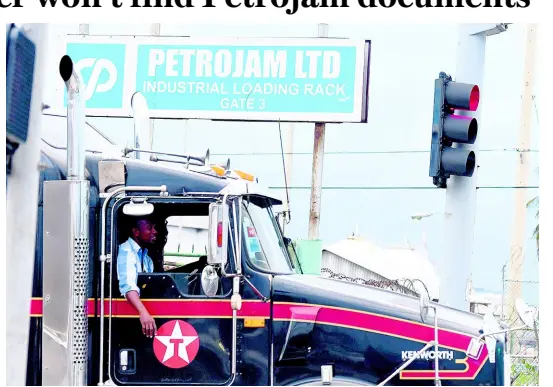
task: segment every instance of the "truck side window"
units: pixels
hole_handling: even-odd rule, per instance
[[[207,256],[208,236],[208,228],[209,220],[208,216],[171,216],[167,218],[167,241],[164,248],[164,259],[163,264],[165,271],[176,269],[185,266],[192,267],[194,263],[200,264],[203,257]]]
[[[176,215],[170,216],[165,220],[166,235],[166,239],[163,251],[163,270],[165,274],[169,276],[180,293],[184,295],[194,295],[198,296],[203,294],[201,287],[201,275],[202,271],[207,264],[208,228],[209,224],[209,218],[207,214],[205,216],[201,215]]]

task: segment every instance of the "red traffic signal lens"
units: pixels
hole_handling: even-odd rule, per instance
[[[445,91],[445,104],[447,109],[458,109],[463,110],[476,111],[479,104],[480,94],[479,87],[476,85],[453,82],[448,82]]]
[[[476,111],[478,107],[479,104],[480,94],[479,88],[476,84],[472,89],[470,94],[469,103],[469,110],[472,111]]]

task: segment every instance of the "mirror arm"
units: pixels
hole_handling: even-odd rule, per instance
[[[241,220],[242,212],[242,197],[240,196],[233,204],[234,224],[235,228],[236,246],[235,259],[236,273],[239,277],[242,273],[241,266],[241,248],[242,224]]]
[[[265,302],[269,301],[269,298],[264,296],[246,277],[247,276],[243,276],[243,278],[248,284],[252,289],[257,296],[261,298],[263,302]]]
[[[226,219],[227,217],[228,219],[228,209],[226,208],[226,204],[228,199],[229,193],[226,193],[223,198],[223,210],[222,208],[223,214],[223,219],[222,217],[223,224],[227,224]],[[223,238],[223,243],[222,248],[223,254],[228,254],[228,233],[229,229],[225,229],[228,231],[224,233]],[[235,276],[234,274],[226,272],[224,267],[228,261],[228,256],[226,262],[222,262],[221,265],[221,273],[224,277],[228,278],[231,278]]]
[[[478,343],[479,342],[484,338],[488,336],[492,336],[497,334],[506,333],[512,331],[528,328],[525,324],[524,326],[522,326],[511,328],[506,329],[494,332],[493,332],[482,334],[477,338]]]

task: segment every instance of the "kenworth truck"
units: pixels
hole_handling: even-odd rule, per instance
[[[495,321],[430,302],[424,293],[418,298],[360,284],[300,274],[272,208],[282,203],[269,192],[263,190],[246,174],[211,165],[207,157],[182,157],[186,166],[158,162],[165,155],[147,148],[127,149],[126,156],[114,154],[114,145],[87,123],[80,94],[81,86],[70,57],[63,57],[59,68],[69,96],[67,117],[44,114],[45,130],[41,163],[36,252],[27,375],[27,385],[295,385],[508,385],[510,364],[505,353],[506,336]],[[136,216],[148,216],[156,225],[158,235],[148,252],[158,264],[154,272],[138,274],[139,295],[157,325],[157,334],[152,338],[144,335],[136,312],[119,291],[117,275],[118,246],[127,239],[128,224]],[[163,265],[172,217],[190,217],[204,221],[208,248],[195,261],[169,268]]]

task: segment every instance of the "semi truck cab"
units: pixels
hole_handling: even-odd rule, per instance
[[[364,285],[302,274],[289,252],[289,239],[282,235],[273,208],[282,202],[243,173],[219,173],[221,166],[212,167],[206,158],[197,157],[201,165],[195,170],[181,164],[168,165],[140,158],[113,156],[113,146],[86,121],[83,109],[79,117],[78,81],[69,61],[60,70],[68,88],[69,108],[67,117],[44,116],[51,126],[44,141],[38,210],[37,246],[31,318],[27,385],[315,385],[326,384],[355,385],[503,385],[509,382],[508,358],[505,354],[505,331],[496,327],[495,321],[430,302],[424,294],[419,298]],[[137,278],[141,300],[155,321],[158,333],[153,337],[144,336],[137,312],[119,292],[117,262],[120,244],[128,238],[129,225],[135,217],[147,217],[156,224],[157,238],[147,251],[157,265],[153,273],[140,273]],[[204,237],[203,249],[184,263],[167,265],[168,259],[174,260],[175,218],[183,218],[203,225],[196,234],[187,233],[183,240]],[[79,133],[104,145],[88,150],[78,143]],[[66,144],[54,144],[60,133],[68,135]],[[143,153],[163,155],[144,148]]]

